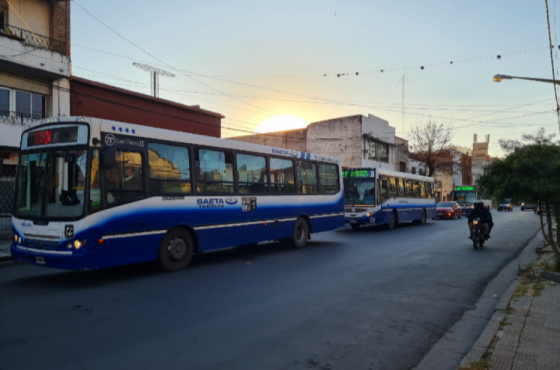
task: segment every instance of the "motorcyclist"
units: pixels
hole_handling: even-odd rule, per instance
[[[483,202],[478,200],[473,203],[474,208],[468,215],[468,223],[470,231],[470,235],[469,238],[472,239],[473,235],[473,220],[477,218],[480,219],[481,229],[485,239],[489,239],[490,235],[489,234],[493,226],[492,216],[489,210],[485,208]]]

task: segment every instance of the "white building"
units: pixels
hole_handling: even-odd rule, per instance
[[[390,126],[388,121],[372,115],[355,115],[346,117],[337,118],[311,123],[307,128],[278,132],[232,137],[228,139],[280,147],[331,156],[340,158],[344,168],[357,168],[361,167],[380,168],[391,170],[400,170],[401,166],[395,135],[395,128]],[[406,161],[404,167],[406,172]]]

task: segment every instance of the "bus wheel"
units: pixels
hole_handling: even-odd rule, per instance
[[[168,232],[161,241],[158,252],[158,260],[163,269],[167,271],[176,271],[185,268],[191,262],[194,247],[191,235],[186,230],[180,229],[173,229]]]
[[[309,228],[306,220],[302,218],[298,218],[298,220],[296,221],[292,235],[288,240],[291,246],[297,249],[302,248],[306,246],[309,235]]]
[[[360,225],[358,224],[350,224],[350,226],[351,226],[353,230],[355,230],[359,229]]]
[[[389,230],[393,230],[396,226],[398,222],[398,217],[395,211],[391,212],[391,219],[387,226]]]

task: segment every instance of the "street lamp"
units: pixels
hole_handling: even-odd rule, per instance
[[[521,77],[497,74],[493,77],[493,81],[496,82],[500,82],[504,79],[510,79],[508,80],[515,79],[529,80],[534,81],[551,83],[560,84],[560,81],[556,80],[549,79],[545,79],[526,77]]]

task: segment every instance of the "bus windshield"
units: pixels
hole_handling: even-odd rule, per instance
[[[459,203],[474,203],[476,200],[476,192],[472,191],[458,191],[456,192],[455,193],[455,198],[454,200]]]
[[[16,185],[17,195],[14,212],[15,217],[32,217],[49,219],[64,218],[73,218],[82,215],[84,210],[84,194],[87,154],[87,150],[65,150],[56,148],[56,150],[45,150],[40,152],[22,153],[20,157],[19,174]]]
[[[345,205],[375,205],[375,178],[364,178],[360,179],[344,179],[344,197]]]

